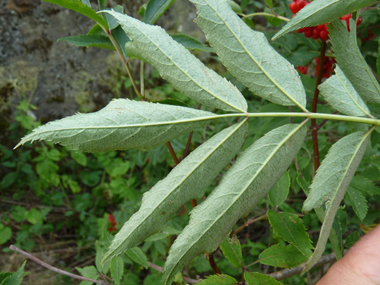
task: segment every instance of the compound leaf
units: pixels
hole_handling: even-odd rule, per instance
[[[373,3],[373,0],[313,0],[310,4],[306,6],[297,13],[272,39],[272,41],[283,35],[289,32],[305,27],[311,27],[330,22],[339,18],[340,17],[367,6]]]
[[[150,0],[148,1],[144,16],[144,22],[153,25],[161,16],[173,3],[176,0]]]
[[[370,111],[351,83],[340,68],[338,64],[335,68],[335,75],[331,77],[318,87],[322,95],[330,105],[340,112],[347,115],[356,116],[370,116]]]
[[[354,174],[365,152],[370,136],[371,131],[366,132],[355,132],[341,139],[331,147],[329,151],[318,170],[316,175],[310,188],[310,193],[303,206],[303,211],[309,211],[322,205],[326,200],[326,212],[321,230],[319,239],[315,250],[313,254],[307,262],[305,270],[309,270],[319,259],[322,255],[333,224],[336,213]]]
[[[80,1],[54,0],[44,0],[42,1],[58,5],[62,7],[70,9],[83,15],[95,21],[101,25],[105,28],[108,29],[109,27],[107,23],[103,18],[103,17],[98,14],[90,7]]]
[[[202,252],[213,252],[225,238],[230,230],[239,218],[247,215],[265,196],[290,165],[302,145],[306,132],[305,121],[302,125],[288,124],[273,130],[257,141],[243,152],[224,176],[219,184],[203,203],[194,208],[191,213],[189,224],[177,238],[170,250],[164,269],[163,284],[170,284],[176,273],[180,271],[189,261]]]
[[[74,36],[66,37],[58,39],[58,41],[65,41],[76,46],[77,46],[84,47],[82,46],[91,47],[95,47],[108,49],[113,50],[115,50],[114,45],[113,47],[112,43],[108,37],[100,35],[80,35],[78,36]]]
[[[43,140],[51,141],[54,143],[59,143],[72,149],[89,152],[93,152],[119,150],[125,150],[135,148],[145,150],[152,148],[171,140],[179,135],[190,132],[195,129],[204,126],[218,117],[209,112],[183,107],[177,106],[134,101],[126,99],[118,99],[112,101],[104,108],[97,112],[86,114],[79,114],[67,117],[63,119],[51,122],[35,129],[29,134],[23,138],[16,148],[28,141]]]
[[[131,217],[124,225],[120,231],[115,237],[105,257],[103,262],[107,260],[129,248],[136,246],[148,237],[160,231],[178,210],[183,205],[192,199],[199,198],[203,196],[207,188],[224,167],[228,164],[240,149],[244,141],[248,128],[247,123],[242,123],[234,125],[220,132],[207,141],[196,149],[171,171],[167,177],[159,182],[148,192],[144,194],[140,210]]]
[[[308,259],[292,244],[286,246],[282,246],[280,243],[276,245],[272,246],[265,250],[259,255],[260,263],[276,267],[289,268],[295,267],[302,263]]]
[[[235,77],[245,85],[257,95],[275,103],[288,106],[292,105],[296,105],[305,111],[306,101],[306,94],[300,78],[294,67],[271,46],[263,33],[254,31],[243,22],[232,10],[226,0],[190,0],[196,5],[198,12],[197,23],[205,33],[207,39],[218,55],[223,63]]]
[[[380,86],[373,74],[370,67],[369,67],[359,49],[357,42],[356,26],[352,18],[350,21],[351,32],[348,32],[346,25],[342,21],[337,20],[328,25],[331,43],[337,62],[344,73],[361,97],[366,101],[376,103],[380,103]]]
[[[306,258],[310,257],[312,253],[310,249],[313,249],[310,238],[302,221],[297,215],[285,212],[281,213],[270,210],[267,213],[270,223],[277,235],[278,235],[282,238],[289,243],[294,245]]]
[[[173,84],[177,89],[196,101],[203,104],[214,108],[218,108],[226,111],[243,112],[247,111],[247,103],[242,94],[229,82],[207,67],[183,46],[174,40],[160,27],[146,24],[131,17],[111,11],[103,11],[114,16],[119,22],[127,35],[131,40],[133,45],[137,48],[143,58],[155,67],[159,71],[161,76]]]

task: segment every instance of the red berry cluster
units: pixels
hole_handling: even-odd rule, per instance
[[[315,27],[307,27],[301,28],[296,31],[299,33],[304,33],[307,38],[311,37],[316,40],[316,39],[320,39],[325,42],[328,38],[328,29],[326,25],[327,24],[322,24]],[[294,15],[298,13],[301,9],[310,4],[310,1],[300,0],[293,0],[293,1],[289,6],[290,9]],[[351,13],[340,18],[342,20],[346,20],[348,29],[348,31],[350,31],[349,24],[349,20],[352,16]],[[362,21],[362,20],[359,16],[357,23],[358,26]]]
[[[308,70],[307,66],[300,66],[298,67],[297,68],[297,69],[300,73],[305,74],[307,74],[307,68]]]
[[[108,215],[108,220],[109,224],[108,231],[111,232],[116,231],[116,224],[117,226],[115,219],[115,217],[111,214]]]
[[[329,57],[325,57],[323,65],[323,70],[322,77],[325,78],[329,78],[331,75],[332,68],[334,63],[336,63],[336,60],[333,58]],[[316,76],[318,75],[318,71],[320,67],[320,60],[319,56],[316,60],[317,65],[316,68],[315,74]]]

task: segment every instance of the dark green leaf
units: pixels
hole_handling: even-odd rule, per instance
[[[181,44],[186,48],[192,50],[198,50],[208,52],[214,52],[214,50],[212,48],[205,45],[196,39],[188,35],[184,34],[173,34],[171,35],[170,35],[174,40]]]
[[[175,0],[149,0],[145,12],[144,22],[148,23],[149,24],[154,24],[161,16],[172,4]]]
[[[264,274],[258,273],[245,272],[244,275],[244,277],[248,285],[280,285],[283,284],[279,282],[274,278],[270,276]]]
[[[122,256],[116,256],[118,257],[114,257],[111,261],[110,267],[111,275],[112,279],[115,281],[116,285],[120,285],[121,279],[123,275],[124,267],[124,263],[122,258],[120,257]]]
[[[87,164],[87,159],[86,155],[82,152],[78,152],[72,151],[69,153],[71,153],[71,157],[79,164],[83,166],[86,166]]]
[[[312,254],[313,245],[312,247],[311,241],[304,225],[301,219],[297,215],[289,213],[281,213],[270,210],[267,213],[270,223],[276,233],[282,238],[289,243],[294,245],[305,257],[310,257]]]
[[[238,281],[234,278],[230,276],[226,275],[222,275],[216,274],[218,275],[211,275],[206,277],[206,279],[199,283],[196,284],[205,285],[230,285],[238,283],[236,282]]]
[[[289,193],[290,184],[290,180],[289,173],[285,172],[280,179],[269,192],[269,197],[271,205],[276,208],[277,207],[281,205],[286,199]]]
[[[12,231],[10,227],[4,226],[4,225],[0,223],[0,245],[6,243],[12,236]]]
[[[124,56],[126,60],[129,58],[127,54],[126,48],[126,44],[131,41],[130,40],[129,38],[123,30],[121,26],[119,26],[117,27],[111,31],[111,33],[117,44],[123,53]]]
[[[356,214],[359,218],[359,219],[363,221],[367,214],[368,210],[367,202],[365,198],[360,192],[356,190],[352,187],[348,187],[345,198],[346,197],[352,206]]]
[[[139,247],[135,247],[127,250],[126,253],[132,260],[145,267],[146,268],[148,268],[149,267],[148,260],[146,256]]]
[[[107,49],[111,50],[115,50],[115,49],[112,44],[108,37],[100,35],[81,35],[77,36],[74,36],[66,37],[58,39],[58,41],[65,41],[76,46],[83,47],[83,46],[90,47],[95,47]]]
[[[43,0],[43,1],[61,6],[72,10],[84,15],[85,16],[95,21],[107,29],[109,28],[105,20],[90,7],[80,1],[74,0]]]
[[[20,268],[14,273],[9,277],[5,278],[7,279],[3,281],[2,285],[20,285],[22,281],[24,276],[29,273],[24,273],[24,269],[26,262],[25,260],[24,262]]]
[[[233,238],[229,238],[227,235],[227,238],[221,243],[220,248],[222,251],[224,255],[231,263],[233,265],[238,268],[241,268],[242,264],[242,259],[243,261],[241,246],[239,241],[235,235]]]
[[[76,267],[76,268],[80,273],[83,276],[92,279],[96,280],[100,277],[99,276],[97,269],[93,266],[89,266],[82,268]]]
[[[264,0],[267,5],[271,8],[273,8],[273,1],[271,0]]]
[[[0,183],[0,189],[4,189],[7,188],[13,184],[16,180],[18,176],[18,173],[16,172],[11,172],[7,174],[2,178],[2,179]]]
[[[281,244],[277,244],[265,250],[259,255],[260,263],[276,267],[290,268],[295,267],[306,261],[307,259],[295,246],[291,244],[286,246],[282,246]]]
[[[240,5],[238,5],[235,1],[231,0],[227,0],[228,2],[228,3],[234,12],[238,14],[242,14],[243,13],[241,8]]]
[[[360,234],[356,231],[354,232],[348,236],[345,242],[345,247],[349,249],[350,248],[358,241],[359,241],[360,237]]]

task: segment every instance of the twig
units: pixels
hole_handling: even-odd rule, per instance
[[[258,13],[254,13],[246,15],[245,14],[242,18],[252,17],[257,16],[267,16],[277,18],[284,21],[288,22],[291,20],[287,18],[282,16],[276,15],[269,13],[260,12]]]
[[[193,279],[183,276],[182,277],[184,282],[188,283],[189,284],[196,284],[202,281],[203,280],[197,280]],[[150,267],[155,270],[159,272],[162,272],[163,270],[163,268],[157,265],[150,262],[148,262],[149,267]]]
[[[318,99],[319,93],[318,85],[321,83],[323,71],[323,64],[325,59],[326,47],[326,41],[323,41],[321,46],[319,66],[316,84],[313,101],[312,108],[312,112],[315,113],[317,112]],[[318,140],[317,128],[316,119],[312,119],[311,122],[311,129],[313,141],[314,155],[314,173],[316,172],[320,165],[319,151]]]
[[[301,273],[305,267],[306,266],[306,262],[299,266],[291,269],[287,269],[273,273],[269,274],[269,276],[273,277],[278,280],[282,280]],[[315,268],[321,266],[325,264],[331,263],[336,261],[336,257],[335,253],[331,253],[320,258],[319,261],[311,268]],[[344,256],[348,251],[349,250],[344,250]]]
[[[206,253],[206,256],[209,263],[215,275],[216,274],[221,274],[221,272],[218,267],[214,259],[213,253]]]
[[[188,138],[184,154],[184,158],[188,156],[186,155],[188,155],[190,146],[193,133],[194,132],[191,132],[188,137]],[[202,104],[199,104],[197,109],[199,110],[201,108]]]
[[[252,219],[241,226],[232,232],[231,232],[230,236],[231,238],[243,229],[256,222],[267,218],[267,215],[266,214],[257,218]]]
[[[92,282],[93,283],[104,285],[108,285],[109,283],[104,281],[91,279],[64,271],[60,269],[54,267],[44,262],[30,254],[18,248],[11,244],[10,249],[19,253],[32,260],[38,264],[54,272],[71,277],[79,280]]]
[[[166,145],[176,165],[178,165],[180,162],[177,156],[174,151],[170,142],[166,142]]]
[[[144,99],[140,92],[139,91],[132,73],[128,64],[128,61],[130,61],[126,59],[123,54],[112,35],[110,30],[106,29],[105,28],[101,26],[104,31],[108,36],[116,50],[123,62],[127,70],[127,72],[131,80],[132,84],[133,87],[136,94],[140,99],[142,101],[144,101]]]

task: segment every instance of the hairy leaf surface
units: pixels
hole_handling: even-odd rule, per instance
[[[100,35],[81,35],[77,36],[73,36],[61,38],[56,41],[65,41],[76,46],[77,46],[84,47],[82,46],[91,47],[95,47],[108,49],[112,50],[116,50],[115,49],[108,37]]]
[[[188,35],[178,33],[180,34],[174,34],[170,35],[174,40],[181,44],[186,48],[192,50],[198,50],[208,52],[213,52],[215,51],[211,48],[203,44],[203,43],[196,39]]]
[[[309,195],[304,204],[303,211],[310,211],[311,209],[320,207],[326,200],[326,212],[321,230],[320,235],[315,251],[308,261],[305,270],[309,270],[319,259],[322,255],[333,224],[336,213],[354,174],[365,152],[370,136],[370,131],[368,132],[359,132],[353,133],[341,139],[331,147],[326,157],[319,168],[311,186]]]
[[[370,116],[370,111],[364,102],[338,65],[335,68],[335,75],[331,77],[318,87],[322,95],[330,105],[340,112],[347,115],[356,116]]]
[[[104,27],[108,29],[109,28],[107,22],[98,14],[90,7],[80,1],[76,1],[58,0],[44,0],[42,1],[58,5],[62,7],[70,9],[83,15],[95,21]]]
[[[196,149],[171,171],[167,177],[156,184],[151,190],[144,194],[141,207],[124,225],[120,231],[115,237],[103,261],[105,261],[121,253],[127,249],[136,246],[150,236],[160,231],[179,209],[183,205],[192,199],[199,198],[203,196],[207,188],[224,167],[227,165],[240,149],[244,141],[248,128],[247,123],[242,123],[234,125],[220,132],[207,141]]]
[[[236,223],[238,219],[252,211],[265,196],[290,165],[300,148],[306,134],[305,122],[300,125],[291,124],[280,127],[268,133],[245,150],[227,172],[220,183],[206,200],[192,210],[189,224],[178,237],[172,246],[164,268],[163,284],[170,284],[176,273],[193,258],[203,252],[213,252],[225,238],[230,230]]]
[[[170,82],[179,90],[196,101],[205,105],[227,111],[244,112],[247,110],[247,103],[242,94],[229,82],[207,67],[184,47],[171,38],[163,29],[157,26],[152,26],[141,22],[129,16],[111,11],[104,11],[114,16],[119,22],[128,36],[132,41],[133,45],[138,48],[142,56],[159,71],[161,76]]]
[[[345,200],[346,199],[348,199],[356,214],[359,218],[362,222],[363,221],[367,214],[368,210],[367,201],[363,195],[359,191],[352,187],[348,187]]]
[[[297,72],[292,65],[275,50],[268,42],[264,34],[260,32],[255,32],[244,23],[232,10],[226,0],[190,0],[197,6],[198,12],[197,23],[205,33],[207,39],[215,50],[223,63],[237,79],[253,91],[255,95],[262,97],[272,102],[283,105],[298,105],[302,110],[306,105],[306,97],[304,88]]]
[[[334,54],[339,65],[346,77],[347,77],[361,97],[366,101],[376,103],[380,103],[380,86],[373,74],[370,67],[369,67],[360,51],[357,43],[356,26],[352,18],[350,21],[351,32],[348,32],[345,24],[341,21],[337,20],[328,25],[330,37]]]
[[[24,137],[16,147],[21,145],[28,141],[43,140],[51,141],[54,143],[59,143],[72,149],[90,152],[121,150],[125,150],[135,148],[145,150],[152,148],[171,140],[179,135],[190,132],[195,129],[206,125],[213,119],[218,117],[209,112],[184,107],[134,101],[126,99],[118,99],[110,102],[106,107],[99,111],[94,113],[73,115],[60,120],[54,121],[33,130],[33,132]]]
[[[373,3],[373,0],[313,0],[310,4],[306,6],[302,9],[285,25],[283,29],[278,32],[272,39],[272,41],[283,35],[289,32],[305,27],[311,27],[330,22],[339,18],[354,11],[358,10],[367,6]]]

